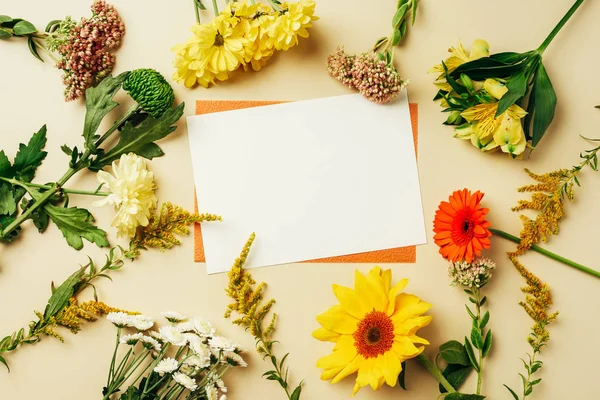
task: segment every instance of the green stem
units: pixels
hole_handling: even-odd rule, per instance
[[[195,15],[197,23],[200,24],[201,24],[199,9],[197,2],[197,0],[193,0],[194,6]]]
[[[482,349],[479,349],[478,353],[478,357],[479,369],[477,377],[477,385],[476,394],[481,394],[482,381],[483,377],[483,364],[484,360],[483,353]],[[473,291],[476,302],[477,320],[478,326],[481,326],[481,293],[479,288],[477,288]]]
[[[219,14],[219,10],[218,7],[217,2],[216,0],[212,0],[213,9],[214,11],[215,17]]]
[[[120,119],[116,121],[106,133],[95,143],[95,147],[97,148],[113,133],[125,122],[135,113],[141,109],[141,106],[138,104],[133,105]]]
[[[557,254],[547,250],[539,246],[534,244],[530,249],[562,263],[569,266],[591,275],[597,277],[595,278],[600,278],[600,272],[592,269],[583,265],[570,260]],[[521,242],[520,238],[500,230],[492,228],[490,230],[493,234],[518,244]]]
[[[567,22],[582,4],[585,0],[577,0],[573,6],[569,10],[552,31],[536,51],[541,55],[546,49],[555,37]]]
[[[17,185],[27,189],[31,187],[48,190],[52,189],[54,187],[51,185],[45,185],[27,182],[20,181],[12,178],[8,178],[0,177],[0,180],[2,180],[12,184],[13,185]],[[101,196],[108,196],[111,194],[110,192],[92,191],[81,190],[64,188],[60,188],[59,192],[63,193],[72,194],[88,195]]]
[[[450,393],[455,393],[456,391],[453,386],[449,383],[440,370],[421,352],[416,358],[435,379]]]
[[[46,48],[40,41],[32,37],[33,42],[46,54],[57,64],[59,63],[59,60],[55,57],[53,53]]]

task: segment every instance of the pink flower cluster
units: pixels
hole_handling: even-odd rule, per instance
[[[473,288],[474,287],[479,288],[485,285],[492,276],[491,271],[496,268],[496,264],[488,258],[478,257],[470,263],[463,261],[452,262],[448,268],[448,273],[451,280],[451,285],[461,285],[465,287]]]
[[[115,62],[115,57],[109,50],[119,46],[125,31],[125,26],[114,6],[108,4],[103,0],[96,0],[91,7],[93,14],[90,19],[83,18],[69,33],[67,41],[57,49],[62,58],[56,66],[64,71],[63,81],[66,86],[64,98],[68,101],[75,100],[83,95],[86,89],[96,84],[111,72]]]
[[[327,68],[330,75],[349,88],[358,90],[364,96],[370,100],[381,104],[390,102],[400,91],[407,84],[401,78],[396,69],[385,61],[380,59],[376,53],[372,52],[368,52],[357,56],[353,55],[348,55],[344,50],[342,46],[338,46],[337,51],[329,55],[327,62]]]

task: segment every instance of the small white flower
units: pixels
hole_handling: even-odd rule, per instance
[[[134,326],[132,324],[131,316],[123,312],[112,312],[107,315],[107,319],[114,325],[119,328],[130,327]]]
[[[227,398],[228,397],[224,394],[218,399],[221,400],[226,400]]]
[[[143,335],[140,339],[140,341],[143,345],[145,348],[155,350],[153,351],[160,352],[161,350],[161,344],[155,339],[149,336],[147,336]]]
[[[141,315],[133,315],[135,316],[131,316],[132,324],[138,331],[144,331],[149,329],[153,327],[154,323],[154,319],[152,317]]]
[[[125,344],[133,346],[137,344],[142,338],[144,335],[141,333],[134,333],[136,334],[131,334],[125,335],[120,338],[120,342],[121,344]]]
[[[154,331],[150,331],[149,334],[152,338],[156,339],[158,342],[162,343],[164,341],[162,337],[159,332]]]
[[[175,323],[182,322],[188,319],[188,317],[179,313],[171,311],[166,311],[168,312],[162,312],[161,315],[171,323]]]
[[[177,370],[179,366],[179,364],[177,360],[172,358],[164,358],[164,359],[160,361],[154,369],[154,372],[158,373],[161,377],[165,374],[169,374]]]
[[[206,358],[197,355],[193,355],[184,360],[183,364],[191,366],[197,368],[202,369],[206,368],[210,366],[210,357]]]
[[[219,391],[225,393],[227,392],[227,388],[224,384],[223,380],[216,374],[212,372],[207,375],[207,380],[208,384],[215,384]]]
[[[218,400],[218,392],[216,388],[214,386],[210,385],[205,387],[205,391],[207,400]]]
[[[190,333],[183,333],[183,336],[186,340],[193,352],[200,355],[210,354],[208,349],[204,343],[202,338],[198,337],[196,334]]]
[[[231,352],[235,350],[236,349],[236,345],[235,345],[228,339],[224,337],[220,336],[216,336],[209,339],[209,346],[214,349],[216,350],[231,351]]]
[[[223,356],[223,358],[222,363],[226,363],[232,365],[232,366],[247,367],[247,364],[240,355],[234,352],[224,352],[222,356]]]
[[[179,384],[187,389],[191,391],[195,391],[198,387],[195,380],[188,376],[182,373],[178,372],[174,374],[173,375],[173,379]]]
[[[193,324],[194,329],[200,336],[207,337],[211,337],[215,334],[215,330],[209,322],[196,317],[191,320]]]
[[[176,327],[172,326],[165,326],[160,328],[159,333],[163,340],[177,346],[184,346],[188,343],[184,336]]]
[[[119,160],[112,163],[112,174],[105,171],[98,171],[97,176],[98,181],[106,186],[111,193],[103,199],[94,203],[95,206],[103,206],[108,204],[114,206],[117,212],[112,222],[112,226],[117,227],[118,237],[133,237],[138,226],[148,226],[151,210],[156,206],[157,198],[154,193],[156,189],[153,173],[147,169],[146,161],[141,157],[132,153],[123,154]]]

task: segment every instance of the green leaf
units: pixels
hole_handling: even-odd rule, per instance
[[[15,35],[22,36],[28,35],[37,32],[37,30],[33,24],[27,21],[23,21],[25,20],[19,22],[14,26],[13,31]]]
[[[46,143],[46,124],[40,128],[40,130],[33,134],[27,145],[21,144],[19,146],[19,150],[15,156],[14,163],[15,176],[22,181],[31,182],[35,174],[36,169],[40,165],[47,155],[47,152],[42,151]]]
[[[49,300],[44,312],[44,318],[55,316],[63,310],[69,304],[69,299],[73,296],[75,287],[80,281],[85,271],[85,268],[81,268],[66,279],[53,293]]]
[[[44,208],[51,219],[61,231],[66,240],[69,245],[79,251],[83,246],[82,238],[94,243],[101,247],[110,246],[106,236],[106,232],[98,228],[91,223],[94,219],[88,210],[76,207],[66,208],[47,204]]]
[[[398,8],[394,16],[392,21],[392,25],[393,29],[399,29],[401,23],[405,15],[408,8],[408,4],[404,4]]]
[[[134,386],[130,386],[125,393],[124,393],[118,398],[121,400],[136,400],[140,399],[140,397],[139,390]]]
[[[122,84],[129,74],[129,72],[124,72],[116,77],[108,76],[101,81],[96,87],[91,87],[86,90],[86,113],[84,123],[83,136],[85,140],[86,149],[92,149],[95,141],[98,137],[95,135],[104,117],[111,111],[118,106],[117,102],[113,101],[113,98],[122,85]]]
[[[8,215],[12,215],[17,210],[17,205],[10,185],[4,183],[0,183],[0,214]]]
[[[491,329],[487,332],[483,346],[482,352],[483,358],[484,356],[485,358],[491,349],[493,336],[492,338],[492,331]]]
[[[399,29],[395,30],[394,30],[392,38],[392,46],[397,46],[399,43],[402,37],[402,35]]]
[[[401,364],[401,371],[399,375],[398,380],[399,385],[403,390],[407,390],[405,383],[406,373],[406,361],[403,361]]]
[[[444,397],[444,400],[481,400],[485,399],[485,396],[474,394],[466,394],[455,392],[457,393],[451,393]]]
[[[519,396],[509,387],[505,384],[504,385],[504,386],[512,395],[515,400],[519,400]]]
[[[150,116],[137,127],[132,126],[130,123],[126,123],[121,133],[119,141],[113,148],[97,160],[97,164],[104,166],[119,158],[122,154],[126,154],[132,152],[148,159],[161,156],[165,153],[153,142],[165,137],[171,133],[177,128],[172,124],[175,124],[183,114],[184,102],[177,107],[166,111],[158,120]]]
[[[8,22],[12,21],[12,18],[6,15],[0,15],[0,24],[5,23],[3,22]]]
[[[29,37],[28,38],[28,45],[29,49],[33,56],[40,60],[40,61],[44,62],[43,58],[40,56],[37,47],[37,45],[31,36]]]
[[[5,359],[1,356],[0,357],[0,363],[4,364],[8,371],[9,373],[10,371],[10,369]]]
[[[475,315],[473,313],[468,306],[469,305],[465,305],[467,311],[470,316],[473,320],[476,320],[477,319]]]
[[[302,383],[299,385],[298,385],[292,393],[290,399],[291,400],[299,400],[302,388]]]
[[[478,326],[474,324],[471,331],[471,340],[475,348],[479,349],[480,351],[483,347],[483,339],[482,334]]]
[[[5,40],[9,39],[13,36],[11,32],[11,31],[8,30],[1,27],[0,28],[0,40]]]
[[[487,57],[462,64],[452,72],[451,76],[457,78],[463,73],[467,74],[472,80],[484,80],[488,78],[506,78],[523,69],[523,63],[509,64]]]
[[[400,31],[401,37],[404,37],[406,35],[407,29],[407,21],[405,20],[403,20],[398,30]]]
[[[1,151],[0,152],[0,176],[3,177],[9,178],[13,176],[14,175],[11,164],[8,158],[3,150]]]
[[[47,25],[45,29],[45,32],[53,32],[59,26],[62,21],[63,20],[51,20]]]
[[[552,84],[545,68],[542,63],[540,63],[535,78],[532,92],[534,93],[535,99],[535,113],[533,117],[532,142],[532,146],[536,146],[542,138],[554,118],[557,101],[557,97]]]
[[[521,72],[510,79],[507,85],[508,92],[499,100],[498,108],[495,117],[498,117],[502,114],[511,106],[520,99],[524,97],[527,91],[528,87],[528,77],[526,77],[525,73]]]
[[[419,3],[419,0],[413,0],[412,13],[412,20],[411,24],[414,25],[416,20],[417,11]]]
[[[439,348],[439,355],[449,364],[456,364],[464,366],[470,366],[471,364],[469,357],[467,353],[464,345],[454,339],[443,344]]]
[[[506,64],[514,64],[524,60],[526,58],[532,53],[530,52],[523,53],[509,52],[504,52],[500,53],[492,54],[489,58],[502,62]]]
[[[453,387],[457,390],[460,388],[470,373],[472,372],[473,368],[470,364],[466,366],[455,364],[450,364],[443,370],[443,375]],[[446,393],[447,391],[440,383],[439,388],[440,393]]]
[[[42,233],[47,227],[49,223],[49,216],[45,209],[42,206],[31,213],[30,217],[38,230],[38,232]]]
[[[480,329],[484,329],[488,322],[489,322],[490,316],[490,315],[489,311],[486,311],[481,320],[481,321],[479,325]]]
[[[465,345],[464,345],[470,361],[472,366],[478,373],[479,371],[479,366],[476,358],[474,352],[473,348],[468,338],[466,336],[465,339]]]

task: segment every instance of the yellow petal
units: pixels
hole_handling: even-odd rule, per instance
[[[324,328],[337,333],[349,335],[353,334],[359,321],[359,320],[355,318],[343,310],[343,308],[339,305],[335,305],[324,313],[317,316],[317,320]]]
[[[394,313],[395,309],[395,299],[403,289],[407,286],[408,282],[408,279],[401,279],[395,286],[389,290],[389,300],[387,310],[387,315],[390,316]]]
[[[354,345],[354,339],[350,336],[342,336],[336,345],[336,349],[330,354],[319,359],[316,364],[317,368],[330,369],[344,367],[350,363],[358,354]]]
[[[483,86],[487,93],[488,93],[497,99],[501,99],[508,91],[507,87],[503,84],[494,79],[486,79]]]
[[[397,356],[400,360],[404,360],[412,358],[419,354],[422,351],[423,347],[420,349],[415,346],[408,338],[404,337],[399,337],[394,340],[394,342],[392,346],[392,350]]]
[[[347,313],[353,316],[359,320],[363,318],[365,314],[371,311],[365,304],[364,300],[360,297],[356,291],[352,289],[334,284],[333,287],[333,291],[341,306]]]
[[[332,379],[331,383],[334,384],[339,382],[343,379],[352,374],[358,371],[365,363],[365,359],[359,355],[357,355]]]
[[[387,292],[384,292],[380,283],[380,276],[381,270],[379,267],[375,267],[370,270],[366,277],[356,270],[355,276],[355,288],[357,293],[364,297],[364,300],[368,306],[370,311],[374,310],[381,311],[385,311],[387,307]]]
[[[393,351],[387,351],[383,356],[382,370],[385,381],[389,386],[393,387],[397,384],[398,376],[402,369],[400,360]]]
[[[312,336],[318,340],[323,341],[337,342],[340,336],[340,334],[336,332],[331,331],[325,328],[319,328],[313,332]]]
[[[480,39],[476,39],[473,43],[471,47],[470,58],[470,60],[476,60],[485,57],[489,57],[490,52],[489,47],[490,47],[488,43],[484,40]]]
[[[408,320],[419,316],[426,312],[431,308],[431,304],[421,301],[417,296],[404,293],[402,293],[396,297],[395,306],[395,311],[391,318],[392,322],[397,326]]]

